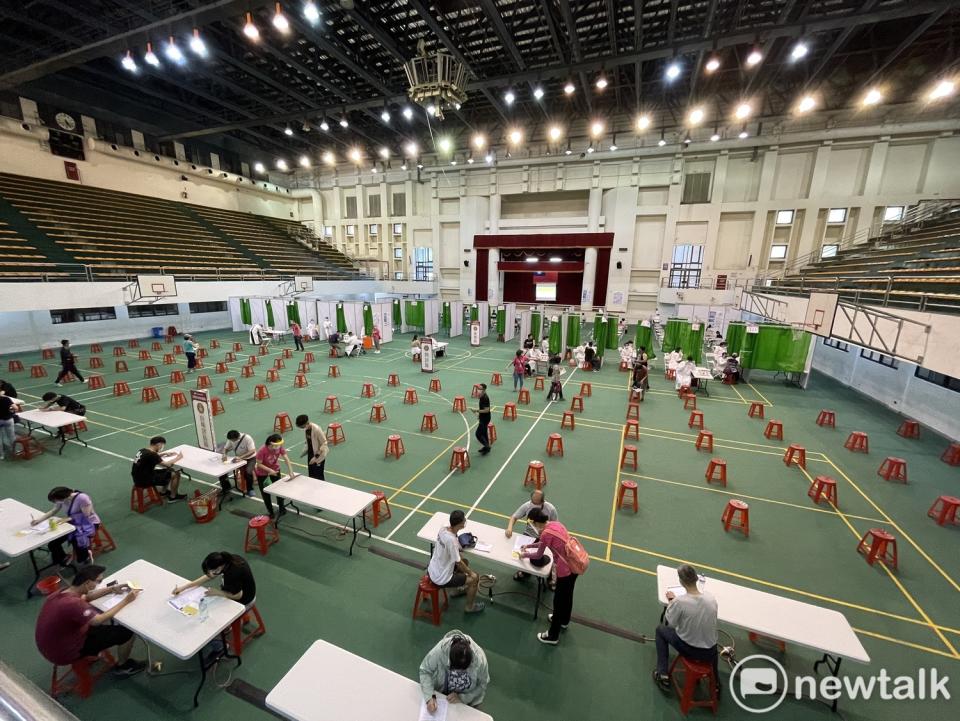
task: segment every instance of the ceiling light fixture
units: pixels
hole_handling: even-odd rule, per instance
[[[614,151],[618,150],[618,147],[616,143],[616,133],[614,133],[611,140],[610,151]]]
[[[596,138],[603,134],[605,127],[604,122],[600,120],[596,120],[591,123],[590,129],[590,133],[592,137]]]
[[[746,125],[743,125],[741,130],[737,137],[740,139],[745,139],[750,136],[746,128]]]
[[[567,147],[566,148],[564,152],[568,156],[572,154],[571,142],[572,141],[568,139]]]
[[[539,259],[536,257],[527,256],[524,260],[528,263],[537,263]]]
[[[323,153],[322,159],[324,163],[331,166],[335,165],[336,161],[335,155],[331,151],[327,151]]]
[[[286,126],[283,132],[287,136],[291,136],[295,133],[294,132],[290,126]]]
[[[272,20],[272,23],[276,29],[282,33],[286,33],[289,32],[290,27],[287,19],[283,13],[279,1],[275,5],[275,14]]]
[[[424,166],[423,161],[418,159],[416,166],[418,170],[422,169]]]
[[[871,106],[879,104],[883,98],[882,94],[878,88],[871,88],[866,94],[861,102],[865,106]]]
[[[261,174],[265,172],[265,167],[262,162],[256,162],[254,165],[254,171]]]
[[[303,11],[304,18],[314,26],[320,19],[320,13],[315,3],[311,1],[307,1],[304,6]]]
[[[126,55],[122,58],[121,62],[121,66],[126,70],[130,72],[137,72],[138,68],[136,61],[134,59],[130,50],[127,50]]]
[[[752,106],[747,102],[743,102],[738,105],[736,109],[734,114],[736,119],[742,120],[746,119],[751,115],[752,111]]]
[[[552,125],[548,130],[548,136],[551,141],[555,142],[559,140],[562,136],[562,129],[556,125]]]
[[[661,129],[661,135],[657,146],[662,147],[666,145],[665,134],[665,129]]]
[[[308,156],[302,155],[299,160],[300,165],[305,168],[311,168],[311,162]]]
[[[486,163],[491,165],[494,159],[494,155],[491,153],[487,153],[484,158]]]
[[[956,90],[956,82],[951,79],[943,79],[938,82],[928,94],[927,97],[928,101],[937,101],[948,97],[954,94]]]
[[[688,132],[683,141],[685,145],[689,145],[692,141],[692,139]]]
[[[348,152],[348,158],[355,163],[359,164],[362,158],[362,154],[359,148],[353,146]]]
[[[504,94],[503,98],[507,106],[512,106],[515,101],[516,97],[512,89],[508,89]]]
[[[562,258],[558,256],[552,256],[549,258],[549,262],[554,263],[558,263],[562,262]]]
[[[533,93],[534,99],[538,100],[542,99],[544,95],[544,91],[542,87],[538,85],[534,88]]]
[[[182,52],[177,45],[172,35],[170,36],[167,44],[164,49],[164,53],[168,59],[176,64],[180,64],[184,62],[185,58]]]
[[[565,95],[572,95],[575,91],[575,86],[572,81],[567,81],[563,89]]]
[[[402,111],[402,114],[405,119],[409,121],[413,118],[413,109],[409,106],[405,106]]]
[[[321,130],[325,132],[329,131],[330,126],[325,116],[324,116],[321,121],[320,126],[319,126]]]
[[[597,79],[595,84],[597,89],[603,91],[608,85],[608,81],[605,75],[602,72]]]
[[[518,145],[522,142],[523,138],[523,132],[519,129],[514,129],[509,132],[508,139],[512,145]]]
[[[813,96],[808,94],[801,98],[797,106],[797,112],[802,113],[808,112],[814,109],[816,105],[816,100]]]
[[[719,141],[721,136],[720,135],[717,128],[716,127],[713,133],[710,138],[710,142],[715,142]]]
[[[700,124],[703,120],[705,116],[705,112],[702,107],[697,107],[692,109],[688,115],[687,120],[688,124],[694,126]]]
[[[711,56],[707,61],[705,65],[705,71],[708,73],[712,73],[719,69],[721,63],[717,56]]]
[[[594,152],[594,148],[592,142],[588,147],[586,151],[588,154],[592,154]]]
[[[345,115],[341,117],[339,121],[339,125],[343,128],[347,128],[349,125],[349,123],[348,119]]]
[[[389,158],[390,154],[389,148],[383,145],[378,152],[381,158],[385,160]]]
[[[636,127],[638,131],[644,131],[648,129],[651,124],[651,120],[648,114],[642,114],[637,117],[636,122]]]
[[[453,148],[452,140],[448,136],[443,136],[437,141],[437,146],[440,151],[444,153],[449,153]]]
[[[255,41],[259,39],[259,31],[257,27],[254,23],[250,12],[246,12],[246,21],[242,32],[251,40]]]
[[[667,67],[665,73],[666,78],[669,82],[677,79],[681,73],[681,65],[676,61],[672,61]]]
[[[468,164],[472,164],[475,162],[473,156],[472,151],[468,156],[466,161]]]
[[[387,107],[385,106],[382,111],[380,115],[381,119],[384,123],[389,123],[391,119],[391,115]]]
[[[418,153],[418,146],[415,142],[411,141],[404,146],[405,153],[409,157],[416,157]]]
[[[802,41],[798,41],[793,47],[790,54],[791,60],[795,62],[800,60],[808,54],[809,49],[806,43]]]
[[[479,150],[484,148],[486,145],[486,139],[484,135],[480,133],[477,133],[472,136],[471,143],[472,145]]]
[[[405,171],[409,168],[405,160],[401,165],[401,170]]]
[[[763,55],[759,49],[754,48],[747,57],[745,62],[746,62],[747,67],[753,67],[760,63],[763,59]]]
[[[153,51],[151,42],[147,42],[147,49],[144,58],[145,62],[150,65],[154,67],[159,67],[160,63],[159,59]]]
[[[192,52],[200,57],[206,57],[208,53],[206,45],[204,41],[200,36],[200,32],[198,28],[193,28],[193,34],[189,42],[189,46]]]
[[[436,105],[432,104],[427,104],[426,109],[427,113],[432,117],[437,115],[437,109]]]

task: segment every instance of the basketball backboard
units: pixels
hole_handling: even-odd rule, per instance
[[[176,282],[173,275],[138,275],[135,281],[124,287],[125,303],[129,305],[140,302],[154,303],[162,299],[173,298],[177,296]]]
[[[812,334],[823,337],[830,337],[833,330],[839,296],[834,293],[810,292],[804,323],[804,329]]]

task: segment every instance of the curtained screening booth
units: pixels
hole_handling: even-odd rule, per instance
[[[805,388],[812,358],[812,349],[811,336],[807,331],[795,330],[792,326],[772,324],[759,324],[744,327],[743,340],[739,351],[730,351],[728,342],[728,353],[738,352],[745,379],[751,375],[750,370],[773,371],[778,375],[786,375],[788,380]],[[755,328],[757,332],[750,332]]]
[[[563,347],[562,335],[563,333],[562,329],[563,325],[562,320],[560,315],[554,315],[550,317],[548,334],[549,338],[549,352],[551,356],[561,354]]]
[[[690,355],[698,365],[701,363],[703,354],[703,338],[706,325],[699,321],[693,321],[677,318],[669,318],[664,333],[663,349],[667,352],[679,347],[685,358]]]
[[[580,317],[579,313],[570,313],[565,316],[566,320],[565,348],[573,348],[580,345]]]
[[[418,300],[403,300],[403,331],[415,333],[419,335],[424,335],[424,306],[422,301]]]
[[[489,314],[490,314],[489,304],[484,301],[472,304],[469,309],[471,322],[477,320],[480,324],[480,339],[484,338],[489,334],[490,330]]]
[[[654,339],[651,324],[649,320],[644,320],[637,324],[635,335],[635,345],[639,353],[639,348],[644,347],[648,356],[649,360],[653,360],[656,356],[654,349]]]
[[[248,300],[243,298],[235,297],[230,297],[228,300],[228,309],[231,319],[231,327],[234,332],[245,330],[249,325],[251,321],[251,314]]]
[[[403,332],[402,300],[395,298],[391,300],[392,306],[392,326],[395,333],[399,333]]]
[[[515,339],[518,346],[522,348],[523,342],[528,334],[531,332],[531,310],[518,310],[517,315],[520,321],[520,326],[519,337]]]
[[[441,305],[441,313],[439,334],[448,338],[452,337],[451,329],[452,327],[452,314],[451,303],[448,301],[443,301]]]
[[[536,343],[539,344],[543,336],[546,325],[544,321],[544,314],[541,306],[536,306],[531,309],[530,314],[531,319],[530,328],[528,332],[532,334]]]
[[[503,333],[504,342],[508,343],[513,341],[517,334],[516,327],[517,311],[515,303],[505,303],[498,307],[504,310],[505,316],[504,320],[505,326]]]
[[[387,343],[392,341],[394,332],[392,321],[392,302],[388,300],[382,300],[370,304],[373,312],[374,322],[378,325],[381,335],[381,343]]]
[[[619,346],[619,332],[618,334],[619,317],[615,316],[608,316],[606,320],[606,348],[616,350]]]
[[[594,321],[593,334],[592,338],[597,356],[603,358],[604,353],[606,346],[606,337],[607,325],[605,319],[602,315],[597,315]]]
[[[727,347],[726,351],[728,355],[736,354],[740,354],[743,347],[746,334],[746,323],[742,322],[731,322],[728,326],[726,332],[725,340]]]
[[[459,301],[450,301],[449,303],[451,320],[450,333],[451,338],[463,335],[464,331],[464,304]]]
[[[436,300],[422,300],[423,311],[424,333],[428,335],[436,335],[439,329],[440,313],[440,303]]]

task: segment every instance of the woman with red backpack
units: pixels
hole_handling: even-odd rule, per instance
[[[555,645],[559,643],[560,631],[569,625],[573,606],[573,594],[577,578],[584,573],[589,563],[589,556],[578,540],[569,534],[564,525],[556,521],[549,521],[547,516],[541,508],[532,508],[528,515],[528,520],[539,532],[539,541],[522,548],[521,557],[533,560],[542,558],[547,548],[551,550],[554,560],[557,578],[556,588],[554,594],[554,611],[548,617],[550,624],[549,630],[538,634],[538,640],[544,644]]]

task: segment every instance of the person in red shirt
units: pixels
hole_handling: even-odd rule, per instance
[[[68,665],[82,658],[95,656],[116,645],[118,662],[112,671],[116,676],[126,677],[136,675],[145,669],[147,663],[129,658],[135,636],[128,628],[109,623],[117,613],[135,600],[140,591],[117,585],[98,589],[105,570],[103,566],[91,564],[83,567],[76,573],[69,587],[53,594],[47,598],[38,616],[35,634],[37,648],[45,659],[56,665]],[[124,593],[125,597],[109,610],[102,612],[88,603],[106,595]]]
[[[375,354],[379,354],[381,352],[380,347],[381,336],[381,332],[378,326],[374,324],[373,328],[372,337],[375,349]]]
[[[301,328],[297,322],[294,321],[290,323],[290,328],[294,341],[296,350],[305,351],[302,340],[302,332]]]
[[[272,482],[279,481],[282,476],[280,469],[280,458],[284,459],[287,468],[288,474],[291,479],[297,475],[293,470],[289,456],[283,446],[284,442],[282,435],[275,433],[268,436],[264,445],[257,451],[255,475],[259,489],[270,518],[275,518],[271,496],[265,492],[265,487]],[[286,512],[284,498],[279,498],[279,515],[283,516]]]
[[[542,508],[532,508],[527,515],[529,524],[533,525],[539,535],[538,542],[522,547],[520,556],[533,562],[543,558],[548,547],[552,552],[556,571],[557,581],[554,596],[554,611],[548,615],[550,626],[548,630],[537,635],[538,640],[544,644],[557,645],[560,639],[560,631],[567,628],[570,623],[573,605],[574,588],[578,575],[571,570],[566,558],[566,528],[558,522],[550,520]],[[549,522],[552,532],[543,533]]]

